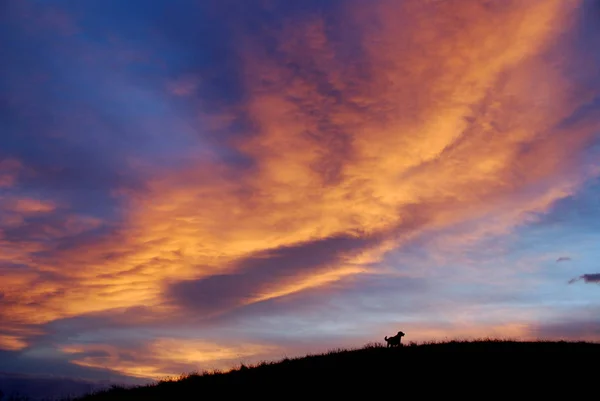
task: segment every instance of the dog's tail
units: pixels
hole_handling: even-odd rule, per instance
[[[386,342],[388,339],[388,338],[386,335],[384,339]]]

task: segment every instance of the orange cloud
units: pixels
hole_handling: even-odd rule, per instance
[[[227,370],[234,367],[241,360],[248,361],[249,358],[256,361],[266,354],[276,352],[278,347],[255,344],[244,344],[232,346],[191,339],[158,338],[141,348],[122,348],[100,344],[73,345],[62,347],[61,351],[71,355],[73,363],[83,366],[110,370],[130,376],[152,379],[171,377],[194,371],[217,369]]]
[[[254,163],[248,169],[236,169],[215,158],[160,172],[149,180],[143,193],[125,194],[125,221],[117,234],[75,249],[53,249],[53,259],[33,262],[30,255],[45,249],[42,243],[26,243],[16,250],[1,242],[2,257],[38,268],[34,273],[8,272],[0,286],[11,306],[0,311],[0,318],[19,323],[40,324],[62,318],[144,305],[159,318],[179,314],[182,306],[166,298],[170,288],[183,280],[197,281],[223,275],[250,274],[262,265],[246,266],[245,261],[332,238],[374,238],[367,243],[342,249],[325,263],[300,263],[273,279],[252,274],[255,286],[223,309],[238,307],[317,287],[368,271],[385,253],[418,236],[488,217],[494,222],[481,231],[501,233],[527,220],[526,212],[546,210],[553,202],[575,192],[583,179],[574,157],[590,143],[599,122],[588,121],[565,128],[559,124],[588,100],[589,95],[573,84],[563,70],[569,59],[552,47],[573,21],[576,1],[433,2],[388,0],[368,4],[358,1],[345,3],[343,13],[348,23],[341,30],[357,27],[360,40],[350,50],[344,46],[345,38],[334,39],[325,21],[319,17],[286,22],[281,32],[275,32],[276,52],[268,55],[250,34],[241,42],[246,101],[241,108],[256,130],[227,143]],[[162,353],[141,370],[119,365],[111,355],[100,362],[92,356],[76,362],[88,366],[118,366],[119,371],[142,376],[167,373],[157,366],[175,355]],[[21,213],[52,212],[51,206],[24,200],[15,210]],[[171,87],[174,94],[189,94],[190,85]],[[40,282],[41,273],[59,275]],[[467,241],[484,234],[474,230]],[[65,352],[80,352],[66,346]]]
[[[13,336],[0,334],[0,350],[18,351],[27,347],[27,343],[24,340],[17,336]]]

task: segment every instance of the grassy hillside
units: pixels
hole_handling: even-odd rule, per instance
[[[115,388],[78,399],[79,401],[156,400],[193,400],[243,398],[293,399],[298,397],[329,398],[364,396],[371,399],[415,397],[426,400],[430,396],[461,396],[474,395],[479,399],[493,399],[503,394],[519,399],[527,394],[537,399],[542,394],[557,396],[563,391],[567,391],[571,400],[574,392],[592,391],[592,398],[597,397],[600,380],[600,344],[579,342],[521,342],[493,340],[467,342],[461,341],[405,345],[401,348],[386,349],[381,345],[370,345],[360,349],[348,350],[337,350],[324,354],[241,367],[225,373],[215,372],[188,375],[177,380],[162,381],[154,385],[125,389]]]

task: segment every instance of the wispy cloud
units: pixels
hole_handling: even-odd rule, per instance
[[[567,283],[572,284],[578,281],[584,281],[584,283],[593,283],[600,284],[600,273],[595,273],[597,274],[584,274],[578,277],[572,279]]]
[[[140,346],[123,348],[101,344],[93,344],[71,345],[63,347],[62,351],[68,354],[71,360],[76,364],[81,366],[106,369],[135,377],[153,379],[170,377],[193,371],[197,371],[203,366],[207,369],[226,369],[232,367],[241,360],[247,360],[251,358],[256,361],[267,354],[272,354],[276,347],[265,345],[244,343],[231,345],[214,343],[200,340],[165,338],[157,338]]]
[[[19,350],[27,347],[27,343],[19,336],[15,336],[0,334],[0,349],[7,350]]]
[[[570,257],[559,257],[556,261],[557,263],[562,262],[570,261],[573,259]]]
[[[505,6],[493,11],[470,4],[459,12],[437,4],[438,23],[424,18],[431,10],[414,7],[411,22],[403,25],[404,35],[415,43],[403,44],[391,39],[397,36],[398,25],[389,18],[403,18],[405,7],[384,1],[368,13],[382,22],[378,29],[366,23],[365,9],[358,3],[348,10],[362,29],[363,71],[347,67],[336,43],[327,37],[323,20],[290,21],[277,36],[280,50],[272,56],[244,51],[249,96],[245,108],[259,131],[234,146],[254,161],[254,169],[235,173],[225,165],[201,162],[157,176],[147,183],[148,191],[130,198],[125,229],[117,235],[79,251],[53,252],[75,287],[53,298],[52,316],[81,313],[146,303],[159,307],[164,280],[198,280],[238,268],[238,261],[258,252],[341,235],[368,235],[386,233],[389,239],[378,244],[382,251],[426,229],[436,229],[510,208],[515,220],[521,211],[542,209],[572,191],[571,180],[557,181],[535,193],[522,192],[532,183],[557,174],[566,159],[565,149],[575,152],[586,144],[592,132],[586,127],[572,132],[567,143],[551,128],[577,108],[577,102],[536,102],[529,77],[544,74],[556,85],[543,88],[550,99],[563,99],[571,89],[557,71],[545,67],[537,57],[556,33],[552,20],[563,17],[563,2]],[[295,263],[304,268],[291,281],[304,280],[317,272],[301,253]],[[443,28],[442,20],[463,14],[461,29]],[[287,284],[273,277],[270,292],[277,294]],[[485,36],[490,48],[479,48],[472,41]],[[356,274],[340,264],[328,268]],[[527,9],[528,23],[515,18]],[[444,57],[443,53],[448,47],[457,49]],[[422,54],[418,48],[430,48],[430,54]],[[518,104],[511,100],[514,92],[519,94]],[[528,120],[519,119],[527,108]],[[516,179],[516,171],[529,174]],[[431,66],[425,76],[421,68]],[[487,29],[493,25],[502,31]]]

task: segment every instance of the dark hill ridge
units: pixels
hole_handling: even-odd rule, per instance
[[[480,341],[454,341],[443,343],[410,344],[399,348],[386,348],[380,345],[370,345],[360,349],[331,351],[327,353],[238,368],[226,373],[218,372],[188,375],[177,380],[163,381],[153,385],[126,389],[116,388],[77,399],[81,401],[156,400],[195,400],[244,398],[279,399],[291,399],[309,397],[316,399],[365,396],[369,399],[406,398],[398,396],[419,394],[418,399],[427,399],[431,396],[475,396],[479,399],[495,399],[504,393],[518,399],[528,394],[536,399],[545,393],[552,396],[567,395],[573,400],[574,393],[590,394],[592,399],[600,399],[598,392],[600,385],[600,343],[570,342],[521,342],[497,340]]]

